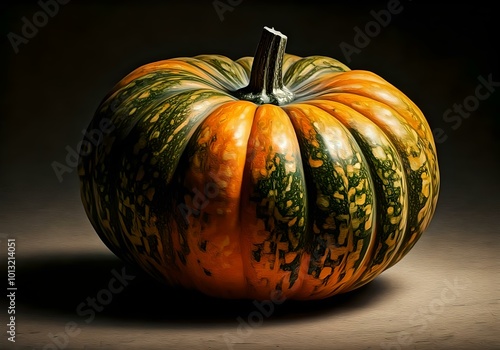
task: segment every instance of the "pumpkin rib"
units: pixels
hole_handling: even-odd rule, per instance
[[[256,105],[245,101],[231,101],[221,105],[216,109],[198,126],[187,147],[184,155],[185,163],[180,167],[185,170],[178,174],[184,193],[182,199],[188,207],[199,211],[190,215],[186,233],[187,244],[191,252],[185,256],[186,263],[182,274],[188,276],[194,286],[207,294],[225,293],[227,297],[245,292],[242,252],[240,240],[240,195],[249,131]]]
[[[356,279],[362,270],[374,241],[372,232],[375,227],[376,204],[373,200],[371,175],[366,166],[366,161],[357,142],[341,122],[322,109],[309,104],[293,104],[284,107],[291,119],[301,144],[302,157],[310,160],[305,166],[312,182],[316,187],[315,203],[310,205],[315,210],[310,214],[313,234],[310,249],[311,259],[303,293],[305,298],[323,298],[337,293],[351,279]]]
[[[369,252],[369,265],[364,267],[365,271],[360,271],[359,279],[353,278],[351,284],[344,287],[344,291],[355,288],[372,280],[386,268],[402,246],[405,235],[407,222],[406,218],[409,210],[407,180],[402,159],[395,145],[382,129],[367,117],[349,106],[336,101],[326,100],[312,100],[306,103],[310,104],[327,112],[342,123],[352,134],[357,141],[363,151],[363,155],[368,163],[373,181],[377,212],[375,242],[376,250]]]
[[[167,159],[172,160],[172,155],[181,154],[181,157],[186,157],[186,152],[191,149],[188,146],[197,130],[218,110],[228,103],[234,103],[234,101],[224,99],[216,103],[212,103],[208,110],[205,102],[203,108],[197,109],[197,114],[199,119],[192,127],[187,135],[179,140],[186,140],[182,150],[172,152],[168,152],[169,156]],[[177,233],[178,231],[177,240],[173,244],[178,247],[176,250],[182,264],[185,265],[188,261],[187,257],[192,250],[189,241],[190,236],[186,235],[186,237],[180,234],[185,230],[180,230],[179,227],[183,227],[186,217],[181,216],[177,216]],[[185,194],[182,203],[176,203],[175,207],[171,208],[171,211],[179,211],[182,204],[190,210],[197,208],[197,204],[192,199],[188,201]],[[196,279],[190,278],[190,283],[183,277],[190,276],[185,274],[178,278],[180,278],[181,283],[187,287],[193,287],[200,288],[201,286]],[[176,169],[178,165],[179,159],[176,164],[172,165],[172,169]],[[171,179],[167,178],[163,180],[167,183],[171,183]],[[165,237],[172,234],[172,232],[165,232]],[[220,93],[220,97],[228,97],[225,95]],[[179,143],[172,139],[175,144],[179,144]],[[203,272],[207,274],[208,269]],[[183,126],[183,131],[187,126]],[[187,189],[191,191],[193,187]],[[190,103],[191,108],[194,104]],[[160,167],[164,168],[164,164]],[[181,248],[182,244],[185,248]],[[203,187],[201,192],[203,194]]]
[[[267,104],[257,107],[247,150],[247,157],[244,180],[244,186],[241,194],[242,200],[242,226],[248,232],[242,235],[242,239],[252,238],[247,244],[251,268],[246,270],[249,282],[250,294],[260,299],[269,299],[274,291],[290,292],[300,287],[300,267],[303,262],[302,246],[307,242],[306,201],[307,195],[302,173],[302,160],[293,127],[287,115],[281,108]]]
[[[249,77],[250,77],[253,61],[253,57],[245,56],[235,60],[235,63],[239,64],[245,72],[248,78]]]
[[[169,142],[165,143],[165,141],[159,142],[160,150],[144,150],[145,154],[154,155],[157,157],[162,153],[166,156],[160,156],[156,166],[161,175],[157,181],[153,179],[144,179],[145,184],[151,183],[152,185],[143,190],[142,183],[133,193],[143,191],[145,196],[153,189],[156,189],[155,198],[160,202],[152,206],[157,209],[163,206],[160,194],[168,197],[172,190],[176,191],[175,186],[172,180],[175,175],[172,171],[176,169],[181,159],[185,158],[189,141],[199,127],[213,112],[228,100],[224,100],[216,102],[211,100],[212,107],[203,102],[203,108],[196,108],[196,102],[192,100],[189,92],[185,92],[190,107],[198,120],[192,124],[185,136],[180,136],[179,140],[184,140],[176,143],[174,139]],[[171,261],[165,263],[161,266],[167,266],[181,268],[187,263],[187,257],[191,249],[189,243],[189,233],[184,227],[184,223],[185,217],[181,215],[172,215],[173,212],[178,213],[181,204],[189,204],[191,209],[196,206],[191,202],[187,203],[182,202],[167,208],[167,212],[161,211],[155,213],[155,217],[172,217],[174,225],[169,228],[164,227],[159,234],[159,239],[162,243],[164,239],[170,241],[171,247],[165,246],[165,243],[162,244],[163,248],[171,251],[170,257]],[[174,115],[185,121],[189,120],[192,121],[193,117],[187,116],[183,117],[178,115],[175,110],[171,110],[165,117],[159,116],[157,121],[152,125],[161,129],[165,132],[165,127],[160,125],[160,121],[169,122],[174,120],[169,116]],[[193,280],[188,283],[187,274],[175,273],[170,268],[169,272],[165,271],[163,273],[167,279],[170,275],[187,287],[196,285]],[[148,267],[152,262],[148,262],[149,257],[145,256],[143,261],[140,264],[154,276],[156,275],[155,270]],[[168,143],[174,143],[177,147],[181,144],[181,148],[176,151],[166,150],[165,147]],[[184,131],[188,129],[188,124],[184,125],[181,124],[175,129]],[[149,130],[149,135],[154,135],[156,132],[154,128]],[[160,173],[166,169],[172,169],[170,172]],[[149,146],[154,144],[149,136]],[[173,133],[167,132],[169,140]],[[155,167],[151,167],[150,172],[154,171]],[[146,117],[144,123],[149,122]],[[164,269],[156,267],[159,271]],[[165,260],[168,257],[163,254]],[[211,94],[215,91],[209,91]],[[198,91],[201,95],[203,92]],[[170,161],[171,165],[167,165]]]
[[[142,100],[152,94],[155,100],[167,99],[186,92],[195,92],[199,90],[213,90],[225,95],[234,100],[235,98],[230,94],[220,89],[206,81],[195,76],[183,75],[178,73],[166,72],[157,72],[143,75],[125,85],[118,87],[118,84],[103,100],[100,105],[100,112],[105,112],[110,107],[112,114],[120,114],[120,109],[122,106],[129,107],[134,104],[129,103],[135,99]],[[131,89],[134,95],[127,94]],[[129,108],[125,114],[130,112],[132,108]],[[142,85],[143,89],[138,88]],[[149,106],[150,108],[155,106]]]
[[[285,53],[284,55],[282,67],[282,72],[284,72],[288,71],[289,68],[298,61],[302,59],[303,59],[303,57],[291,54]]]
[[[160,72],[184,72],[184,74],[204,79],[209,82],[211,80],[210,76],[197,67],[192,65],[188,61],[193,58],[183,57],[178,57],[154,62],[146,64],[135,69],[130,72],[115,85],[112,90],[118,89],[148,74],[156,74]]]
[[[365,96],[355,95],[347,93],[332,93],[322,96],[321,100],[336,101],[346,104],[374,122],[385,132],[395,145],[404,163],[409,183],[415,184],[410,188],[410,201],[415,212],[409,215],[410,220],[405,239],[404,248],[399,256],[394,258],[389,267],[392,266],[404,256],[418,240],[426,228],[433,214],[438,193],[438,187],[431,187],[430,178],[439,176],[435,153],[431,145],[415,133],[413,127],[404,116],[390,106],[384,103]],[[422,198],[426,198],[422,205],[416,208],[417,203],[422,203]],[[426,206],[426,211],[419,214]],[[418,220],[418,214],[423,218]],[[409,231],[414,227],[413,233]],[[432,164],[436,164],[433,169]]]
[[[295,94],[300,93],[304,88],[306,86],[312,82],[324,79],[325,76],[329,76],[332,74],[338,74],[351,70],[338,60],[329,57],[317,55],[319,56],[311,56],[300,58],[294,62],[284,70],[283,79],[284,84]]]
[[[219,55],[199,55],[194,57],[189,63],[201,69],[217,82],[222,90],[226,92],[233,92],[247,85],[249,81],[249,75],[241,65],[225,56]]]
[[[357,94],[361,96],[374,96],[379,95],[379,98],[385,95],[385,100],[382,98],[388,105],[391,101],[387,100],[388,92],[394,91],[401,94],[391,102],[396,102],[403,94],[398,91],[394,86],[382,78],[372,72],[361,70],[347,70],[349,71],[337,72],[325,71],[324,74],[316,79],[310,79],[303,84],[300,89],[293,89],[298,101],[301,101],[318,98],[326,94],[338,92]],[[372,95],[367,95],[367,91],[372,91]],[[413,111],[410,115],[414,115]]]
[[[333,93],[348,93],[371,98],[376,101],[389,105],[399,113],[418,132],[422,138],[427,139],[431,134],[430,129],[422,113],[407,96],[388,82],[377,75],[373,73],[365,71],[351,71],[340,74],[334,74],[325,83],[319,82],[316,87],[321,87],[322,95]],[[314,95],[310,98],[317,98]]]

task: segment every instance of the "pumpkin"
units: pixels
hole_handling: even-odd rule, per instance
[[[439,172],[435,145],[429,125],[421,111],[405,94],[373,72],[351,69],[337,60],[322,56],[300,57],[284,53],[287,37],[274,29],[265,27],[254,58],[246,57],[234,61],[221,55],[202,55],[169,59],[144,65],[124,77],[103,100],[88,128],[93,131],[104,125],[109,126],[94,145],[81,153],[79,167],[82,201],[91,223],[102,240],[117,256],[166,284],[196,290],[215,297],[266,300],[275,297],[300,300],[322,299],[363,286],[404,257],[413,247],[429,224],[436,207],[439,189]]]

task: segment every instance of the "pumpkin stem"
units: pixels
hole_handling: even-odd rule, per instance
[[[264,27],[264,29],[253,61],[249,85],[235,92],[236,97],[259,104],[268,104],[282,105],[293,101],[293,93],[286,88],[283,83],[282,70],[283,61],[287,39],[286,36],[272,28]]]

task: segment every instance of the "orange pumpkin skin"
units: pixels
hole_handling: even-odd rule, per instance
[[[332,58],[317,56],[303,58],[286,54],[283,60],[283,86],[294,98],[280,105],[247,101],[236,97],[234,92],[249,84],[253,59],[248,57],[234,61],[222,56],[210,55],[166,60],[140,67],[123,79],[103,101],[89,127],[94,128],[106,117],[115,127],[90,154],[81,157],[79,169],[82,198],[88,217],[102,240],[119,257],[140,267],[162,282],[194,289],[216,297],[267,300],[276,295],[289,299],[320,299],[355,289],[369,282],[408,253],[427,227],[435,211],[439,189],[439,172],[435,146],[429,125],[419,108],[404,94],[382,78],[368,71],[352,70]]]

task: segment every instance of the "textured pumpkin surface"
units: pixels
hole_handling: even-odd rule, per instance
[[[294,100],[283,105],[259,104],[235,98],[233,92],[248,85],[253,59],[248,57],[233,61],[223,56],[209,55],[165,60],[140,67],[124,78],[102,102],[88,129],[98,129],[102,119],[110,120],[114,128],[88,155],[81,157],[79,169],[82,198],[87,214],[100,237],[117,256],[142,268],[162,282],[189,287],[217,297],[269,299],[277,290],[284,297],[292,299],[320,299],[360,287],[400,260],[412,248],[428,225],[435,210],[439,188],[439,173],[434,142],[429,126],[418,107],[404,94],[382,78],[368,71],[352,70],[333,58],[317,56],[303,58],[286,54],[283,63],[283,83],[294,96]]]

